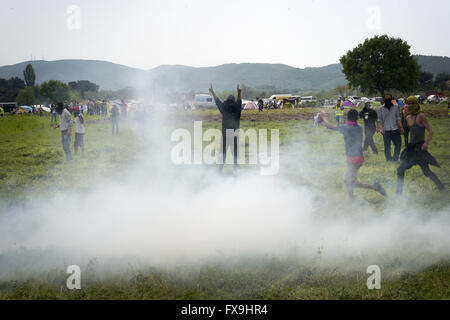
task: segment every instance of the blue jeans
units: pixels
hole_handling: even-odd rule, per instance
[[[119,127],[118,118],[113,117],[112,120],[112,132],[113,136],[115,134],[119,134]]]
[[[53,124],[53,120],[54,120],[56,125],[57,121],[57,113],[51,113],[51,125]]]
[[[344,120],[344,116],[338,115],[336,117],[336,123],[339,124],[343,124]]]
[[[71,141],[71,136],[68,135],[68,130],[62,130],[61,133],[62,146],[64,151],[65,155],[67,161],[71,161],[73,159],[70,147]]]

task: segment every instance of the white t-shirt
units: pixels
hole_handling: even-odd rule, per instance
[[[67,130],[71,127],[72,123],[72,117],[70,112],[65,108],[64,109],[60,117],[60,130],[63,131]]]
[[[77,133],[84,134],[85,132],[84,125],[85,124],[81,122],[80,117],[82,117],[84,121],[84,118],[82,114],[79,114],[75,119],[75,124],[76,128],[75,132]]]

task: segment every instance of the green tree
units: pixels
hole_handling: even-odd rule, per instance
[[[420,67],[410,52],[410,46],[400,38],[391,38],[386,35],[382,35],[369,39],[352,50],[347,52],[347,54],[341,57],[340,61],[343,67],[343,72],[352,87],[359,87],[362,91],[372,93],[380,92],[383,97],[387,90],[396,89],[403,92],[413,91],[417,87]]]
[[[33,87],[35,83],[36,77],[34,69],[31,64],[28,64],[23,72],[25,82],[27,86],[32,87]]]
[[[26,88],[19,90],[16,100],[18,106],[27,105],[29,106],[34,104],[35,99],[33,87],[29,86],[26,87]]]
[[[94,92],[98,92],[100,86],[87,80],[78,80],[80,81],[69,82],[68,84],[70,88],[74,91],[76,91],[80,92],[81,98],[85,98],[84,94],[89,91]]]
[[[0,101],[5,102],[17,101],[16,100],[19,91],[20,90],[25,88],[25,84],[23,80],[17,77],[13,77],[15,78],[6,79],[0,78]]]
[[[60,81],[56,80],[50,80],[47,82],[45,82],[41,84],[40,89],[40,95],[45,98],[55,103],[58,102],[62,102],[66,101],[70,99],[70,89],[68,85]]]

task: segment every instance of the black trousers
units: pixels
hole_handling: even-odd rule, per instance
[[[239,144],[238,137],[238,129],[234,130],[233,129],[234,134],[232,133],[227,135],[226,130],[222,130],[222,150],[223,164],[227,163],[226,162],[227,152],[228,147],[231,147],[231,143],[234,143],[232,150],[234,161],[234,166],[237,167],[238,165],[238,142]]]
[[[409,142],[409,132],[410,130],[408,126],[404,126],[404,136],[405,146],[407,146]]]
[[[399,130],[396,130],[392,131],[385,131],[384,136],[384,148],[385,156],[387,161],[398,161],[400,154],[402,142],[401,139],[401,135]],[[391,149],[391,142],[395,143],[394,144],[394,153],[392,156]]]
[[[397,170],[397,194],[402,194],[403,190],[405,171],[409,169],[415,165],[416,164],[420,166],[422,171],[425,176],[429,178],[434,182],[438,189],[442,191],[445,187],[444,186],[437,176],[432,172],[427,163],[412,163],[405,161],[402,160]]]
[[[367,129],[366,127],[365,132],[365,139],[364,144],[363,151],[367,151],[369,146],[371,147],[372,151],[376,154],[378,154],[378,150],[375,144],[373,137],[376,131],[376,129]]]

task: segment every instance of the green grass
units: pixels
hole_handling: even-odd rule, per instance
[[[217,263],[206,263],[200,266],[166,269],[155,268],[138,270],[130,269],[119,274],[112,272],[99,277],[94,274],[83,278],[83,290],[72,292],[65,289],[65,274],[57,270],[49,270],[47,274],[21,281],[0,281],[0,299],[450,299],[450,261],[443,261],[425,270],[407,273],[398,271],[393,264],[383,267],[382,290],[369,291],[366,287],[366,274],[362,264],[359,272],[342,269],[319,269],[314,263],[306,265],[294,259],[267,258],[228,266]],[[110,122],[94,117],[86,117],[86,158],[76,157],[74,162],[66,163],[62,151],[59,131],[51,128],[49,117],[23,115],[0,118],[0,213],[11,205],[56,191],[88,191],[97,181],[120,180],[134,162],[139,156],[137,138],[129,126],[121,125],[121,135],[111,136]],[[304,185],[319,191],[326,197],[335,201],[346,201],[347,195],[342,185],[345,168],[345,154],[342,136],[323,127],[313,128],[311,119],[320,109],[287,110],[243,111],[241,129],[280,129],[281,175],[298,185]],[[424,110],[430,119],[435,135],[429,149],[441,164],[441,168],[432,168],[446,186],[450,186],[450,130],[446,106],[425,106]],[[440,194],[429,180],[424,178],[419,168],[414,167],[406,173],[405,197],[412,206],[424,209],[430,216],[449,205],[449,191]],[[378,156],[368,153],[367,160],[360,171],[360,180],[371,182],[377,177],[390,194],[394,194],[396,179],[396,164],[386,164],[383,154],[382,137],[376,134],[375,140],[380,152]],[[220,128],[219,112],[207,110],[174,114],[169,126],[192,128],[192,120],[202,120],[205,128]],[[355,197],[365,200],[381,214],[386,205],[382,197],[370,191],[356,190]],[[334,119],[333,110],[328,109],[329,119]],[[241,170],[252,170],[247,165]]]

